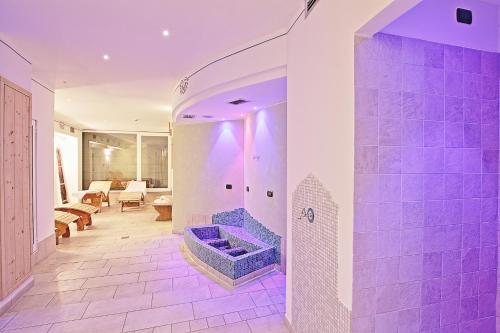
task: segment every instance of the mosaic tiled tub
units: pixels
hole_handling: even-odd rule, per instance
[[[203,266],[206,265],[207,271],[224,282],[232,286],[236,286],[270,271],[274,269],[275,265],[278,261],[276,248],[260,240],[253,236],[243,228],[237,226],[212,224],[196,227],[186,227],[184,236],[187,249],[193,259]]]

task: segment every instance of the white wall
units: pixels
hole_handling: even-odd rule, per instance
[[[386,27],[383,32],[391,34],[447,44],[488,51],[498,51],[498,41],[499,37],[498,28],[498,6],[493,4],[475,0],[424,0],[414,8]],[[473,11],[473,25],[468,25],[460,24],[456,22],[456,7],[468,9]]]
[[[53,124],[54,94],[39,84],[33,81],[31,89],[32,93],[32,107],[33,117],[37,122],[37,159],[34,165],[37,177],[36,191],[37,201],[37,240],[41,241],[48,237],[53,237],[54,233],[54,205],[53,194],[54,183],[53,172],[54,166],[53,162],[54,150],[54,131]]]
[[[0,75],[9,80],[29,91],[31,91],[31,82],[32,68],[31,64],[17,54],[7,46],[0,41]]]
[[[243,151],[244,141],[244,132],[243,121],[228,121],[222,122],[193,125],[178,125],[174,127],[173,146],[173,188],[174,192],[173,201],[173,232],[181,232],[191,219],[193,214],[207,215],[244,207],[243,186],[244,155]],[[226,190],[225,184],[233,184],[233,190]]]
[[[245,187],[249,185],[250,191],[245,193],[245,208],[253,217],[272,231],[282,237],[282,244],[286,244],[286,155],[286,103],[258,111],[246,117],[245,122],[245,169],[244,173]],[[272,198],[267,197],[268,190],[274,193]],[[281,252],[284,256],[286,251],[283,246]]]
[[[352,308],[352,267],[354,156],[354,33],[379,12],[392,2],[388,0],[344,0],[342,1],[319,1],[313,11],[305,21],[302,17],[288,36],[288,62],[287,151],[287,189],[288,195],[287,216],[287,319],[291,322],[293,292],[292,287],[292,258],[294,249],[292,247],[292,194],[302,180],[312,173],[320,180],[332,195],[332,199],[339,205],[339,279],[338,294],[340,299],[348,308]]]

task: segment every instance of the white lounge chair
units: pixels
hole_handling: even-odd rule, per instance
[[[121,204],[121,211],[123,212],[124,207],[139,207],[142,202],[144,204],[146,193],[146,181],[130,181],[127,186],[125,190],[120,193],[118,200]]]
[[[93,181],[89,186],[89,191],[98,191],[102,192],[102,202],[106,202],[108,203],[108,207],[110,206],[109,193],[111,188],[112,182],[113,181]]]

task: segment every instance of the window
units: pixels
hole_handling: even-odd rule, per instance
[[[83,139],[82,161],[83,165],[83,188],[87,189],[92,181],[103,180],[112,180],[111,190],[124,190],[128,181],[140,179],[147,182],[147,188],[168,188],[169,162],[169,137],[164,134],[136,134],[93,132],[83,132]]]
[[[83,136],[83,186],[86,190],[92,181],[103,180],[112,180],[111,190],[121,190],[125,188],[128,181],[137,179],[137,135],[133,134],[125,134],[85,132]]]
[[[143,136],[141,138],[141,179],[147,182],[148,188],[168,188],[168,137],[164,136]]]

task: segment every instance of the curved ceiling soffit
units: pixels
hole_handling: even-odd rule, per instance
[[[287,31],[222,57],[203,66],[181,79],[173,92],[174,98],[172,117],[172,121],[176,122],[179,116],[188,108],[203,100],[231,90],[235,90],[247,86],[279,78],[286,77],[286,38],[297,22],[306,13],[304,8],[294,20]],[[231,70],[231,61],[234,68],[237,58],[241,58],[239,65],[245,69],[240,73],[235,71],[219,80],[215,79],[218,73],[213,73],[209,80],[204,84],[203,76],[208,76],[217,69],[223,69],[227,67]],[[257,58],[265,58],[266,51],[270,53],[274,52],[279,55],[270,63],[258,65],[252,72],[247,65]],[[245,57],[249,58],[249,62],[241,61]],[[282,45],[281,51],[277,50]],[[274,46],[275,50],[271,50]]]

